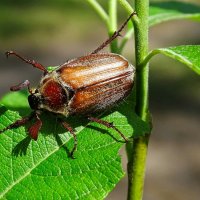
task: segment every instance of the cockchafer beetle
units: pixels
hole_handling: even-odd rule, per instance
[[[29,134],[32,139],[37,140],[39,131],[42,125],[42,122],[39,116],[42,110],[46,110],[50,112],[66,116],[75,115],[86,115],[90,121],[99,123],[118,132],[125,141],[128,141],[126,137],[111,123],[91,116],[92,113],[100,112],[111,107],[121,101],[129,95],[133,86],[135,69],[125,58],[120,55],[112,53],[97,53],[113,41],[117,37],[128,22],[135,13],[134,11],[123,24],[119,30],[117,31],[107,40],[89,55],[70,60],[60,66],[54,70],[50,72],[41,64],[33,60],[29,60],[12,51],[6,52],[7,57],[13,54],[25,62],[40,70],[44,73],[39,85],[33,92],[30,88],[30,84],[28,80],[10,88],[11,91],[18,91],[25,87],[27,87],[30,94],[28,100],[30,107],[33,111],[29,116],[26,116],[3,129],[0,132],[1,133],[9,129],[18,127],[23,125],[34,118],[35,122],[28,130]],[[59,118],[60,123],[73,135],[74,141],[74,146],[71,152],[72,159],[77,146],[77,138],[75,133],[68,123]]]

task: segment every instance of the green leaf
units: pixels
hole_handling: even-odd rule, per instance
[[[48,66],[47,69],[49,72],[53,71],[60,66]]]
[[[149,20],[149,27],[153,26],[166,21],[182,19],[188,19],[196,21],[200,21],[200,6],[198,5],[193,4],[189,3],[181,2],[167,1],[169,2],[154,2],[150,3]],[[128,40],[130,39],[134,31],[133,26],[128,28],[129,29],[125,36],[123,37],[122,42],[119,48],[119,52],[122,52],[123,49]],[[131,8],[130,4],[126,1],[120,1],[120,2],[130,15],[131,9]]]
[[[200,6],[198,5],[193,4],[184,2],[178,2],[170,1],[168,2],[154,2],[150,4],[150,9],[149,26],[152,26],[163,22],[166,21],[178,19],[189,19],[193,20],[200,21]]]
[[[114,131],[106,128],[101,125],[94,123],[89,124],[85,119],[74,117],[66,119],[75,129],[78,139],[78,147],[75,153],[75,159],[71,159],[67,154],[73,147],[73,139],[70,134],[65,131],[56,120],[56,116],[48,113],[43,113],[42,117],[43,125],[36,143],[28,137],[26,131],[27,127],[22,127],[6,131],[0,135],[0,158],[1,162],[0,169],[0,199],[20,199],[25,196],[28,199],[64,199],[104,199],[106,196],[115,186],[124,175],[121,165],[121,159],[117,152],[124,143],[119,142],[112,138],[110,135],[119,140],[124,140]],[[140,118],[132,114],[129,100],[126,102],[110,115],[103,115],[102,119],[112,122],[128,137],[132,135],[137,136],[150,132],[147,124],[140,120]],[[0,130],[21,117],[16,110],[20,111],[25,109],[30,111],[27,104],[23,93],[18,92],[9,94],[0,102],[5,105],[0,107]],[[17,107],[13,102],[18,101]],[[20,110],[20,100],[22,106]],[[5,109],[8,106],[10,110]]]
[[[21,115],[25,115],[29,113],[30,111],[28,101],[27,99],[28,93],[24,91],[20,91],[22,92],[11,92],[6,95],[2,98],[0,102],[2,105],[6,105],[7,110],[8,109],[11,109],[15,111],[18,111]]]
[[[200,45],[183,45],[181,46],[177,46],[173,47],[154,49],[156,50],[151,51],[145,60],[144,63],[148,62],[153,56],[160,53],[170,57],[181,62],[186,65],[191,69],[195,71],[196,73],[200,75]]]

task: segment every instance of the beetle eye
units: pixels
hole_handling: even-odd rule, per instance
[[[36,110],[38,109],[39,105],[41,102],[41,97],[39,96],[34,95],[36,94],[32,94],[28,96],[28,101],[31,108],[31,109]]]

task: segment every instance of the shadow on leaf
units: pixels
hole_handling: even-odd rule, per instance
[[[31,141],[31,138],[28,136],[21,141],[14,147],[12,151],[12,155],[17,156],[15,157],[22,156],[26,155],[27,151],[27,149]]]
[[[58,145],[59,146],[64,149],[68,157],[71,157],[71,152],[68,147],[64,144],[58,134],[54,134],[55,139]]]
[[[106,134],[110,136],[111,138],[117,142],[123,143],[127,143],[125,141],[119,140],[112,135],[109,131],[104,129],[104,128],[97,127],[92,125],[88,125],[87,128],[92,128],[90,129],[95,130],[102,134]]]
[[[3,114],[7,111],[6,107],[2,106],[0,108],[0,116],[3,115],[5,115]]]

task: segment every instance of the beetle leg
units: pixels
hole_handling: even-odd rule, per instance
[[[37,62],[34,60],[30,60],[23,57],[16,53],[17,52],[12,51],[8,51],[5,53],[7,57],[11,55],[14,55],[28,64],[30,64],[34,67],[39,69],[45,73],[43,74],[47,74],[48,72],[46,68],[41,64]]]
[[[35,116],[35,113],[32,113],[28,116],[26,116],[21,119],[16,121],[8,126],[2,130],[0,130],[0,133],[2,133],[6,131],[7,130],[19,127],[26,124],[28,122]]]
[[[128,140],[121,131],[114,126],[113,123],[110,123],[106,121],[96,118],[89,116],[88,118],[89,120],[103,125],[107,127],[107,128],[111,128],[118,132],[125,141],[128,142]]]
[[[61,121],[62,126],[69,131],[72,135],[74,139],[74,146],[71,152],[70,151],[70,155],[74,160],[74,152],[76,151],[78,142],[77,139],[76,135],[72,127],[67,123],[63,121]]]
[[[136,15],[136,12],[134,11],[122,25],[118,30],[114,32],[112,36],[104,42],[96,49],[90,54],[95,54],[102,50],[104,48],[108,45],[116,38],[119,36],[121,36],[120,32],[121,34],[121,32],[127,24],[128,22],[132,17],[132,16]]]
[[[27,87],[30,94],[32,94],[32,92],[30,88],[30,82],[27,80],[25,80],[25,81],[17,85],[10,87],[10,90],[13,91],[18,91],[24,88],[25,87]]]
[[[42,126],[42,122],[37,113],[35,113],[36,122],[30,127],[29,127],[28,131],[31,138],[35,140],[37,140],[38,136],[38,133]]]

